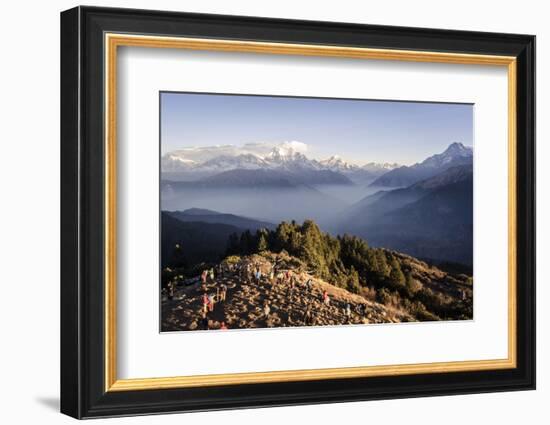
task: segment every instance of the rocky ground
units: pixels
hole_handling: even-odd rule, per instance
[[[223,321],[229,329],[240,329],[274,327],[317,326],[352,324],[385,323],[394,323],[415,320],[408,313],[374,302],[318,279],[311,275],[299,263],[292,263],[292,259],[254,255],[237,259],[234,266],[237,270],[250,264],[251,268],[259,267],[265,276],[258,282],[248,281],[240,276],[238,272],[227,272],[204,285],[197,283],[190,285],[181,285],[176,288],[172,301],[163,293],[162,306],[162,331],[173,331],[207,329],[219,329]],[[202,298],[204,293],[216,295],[218,290],[224,283],[228,289],[225,302],[216,302],[213,312],[208,312],[205,321],[202,311]],[[290,270],[296,281],[294,287],[287,281],[270,280],[267,276],[275,261],[279,272]],[[330,300],[329,306],[323,302],[323,291],[328,293]],[[267,300],[270,312],[265,315],[264,306]],[[351,306],[351,315],[346,314],[346,304]],[[305,312],[309,309],[310,313],[309,318]],[[305,284],[311,278],[310,286]]]

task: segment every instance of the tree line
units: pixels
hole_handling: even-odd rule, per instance
[[[458,319],[471,318],[471,300],[464,302],[447,297],[426,287],[414,277],[411,269],[392,252],[384,249],[370,247],[365,240],[352,235],[332,236],[322,231],[313,220],[306,220],[301,225],[294,221],[280,223],[275,230],[260,229],[255,232],[247,230],[239,234],[235,233],[230,235],[226,255],[249,255],[269,251],[277,253],[284,251],[304,262],[315,275],[334,285],[362,295],[378,302],[408,311],[419,320]]]

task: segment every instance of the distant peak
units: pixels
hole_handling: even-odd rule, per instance
[[[463,143],[459,142],[452,142],[447,148],[444,152],[445,153],[469,153],[473,150],[469,147],[466,147]]]
[[[320,161],[321,164],[326,164],[328,165],[342,163],[346,162],[339,156],[337,155],[333,155],[328,158]]]
[[[279,162],[283,162],[295,160],[307,160],[306,156],[300,151],[295,149],[290,145],[286,146],[275,146],[272,150],[265,158],[269,160],[273,160]]]
[[[196,208],[190,208],[183,211],[182,212],[183,214],[188,215],[219,215],[222,213],[215,211],[206,209]]]

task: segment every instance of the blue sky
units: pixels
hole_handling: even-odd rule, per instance
[[[435,153],[441,153],[451,142],[461,142],[468,146],[473,146],[473,105],[411,102],[258,96],[178,93],[162,92],[161,97],[161,153],[183,148],[219,145],[238,145],[261,142],[278,143],[288,141],[298,141],[309,145],[306,155],[310,158],[321,159],[336,155],[354,163],[379,162],[395,162],[408,165],[422,160]]]

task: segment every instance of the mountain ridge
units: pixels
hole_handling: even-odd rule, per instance
[[[451,167],[436,175],[407,187],[386,191],[380,191],[361,200],[345,212],[336,228],[340,232],[350,232],[366,239],[373,244],[390,248],[416,256],[458,262],[471,265],[473,248],[472,232],[473,218],[473,169],[471,164]]]
[[[261,154],[254,152],[254,149],[240,149],[236,147],[222,146],[218,147],[220,154],[216,155],[216,147],[207,148],[203,150],[208,153],[201,156],[196,154],[191,148],[165,153],[161,159],[161,170],[168,180],[171,176],[177,178],[190,178],[194,175],[207,176],[235,169],[242,169],[251,170],[266,169],[295,172],[314,171],[330,171],[337,172],[362,181],[369,181],[398,166],[398,164],[369,162],[362,165],[352,164],[335,155],[324,160],[309,159],[305,154],[305,145],[298,142],[286,142],[272,147],[269,151]]]
[[[206,209],[193,208],[182,211],[165,211],[165,213],[183,222],[193,222],[210,223],[234,226],[240,229],[245,230],[255,231],[262,228],[269,229],[273,229],[277,226],[272,223],[234,214],[223,213]]]
[[[447,147],[442,153],[436,154],[429,157],[422,161],[411,166],[403,166],[389,171],[370,183],[370,186],[377,187],[404,187],[409,186],[417,182],[431,177],[443,171],[448,168],[455,166],[472,164],[473,160],[473,149],[460,143],[454,142]]]

